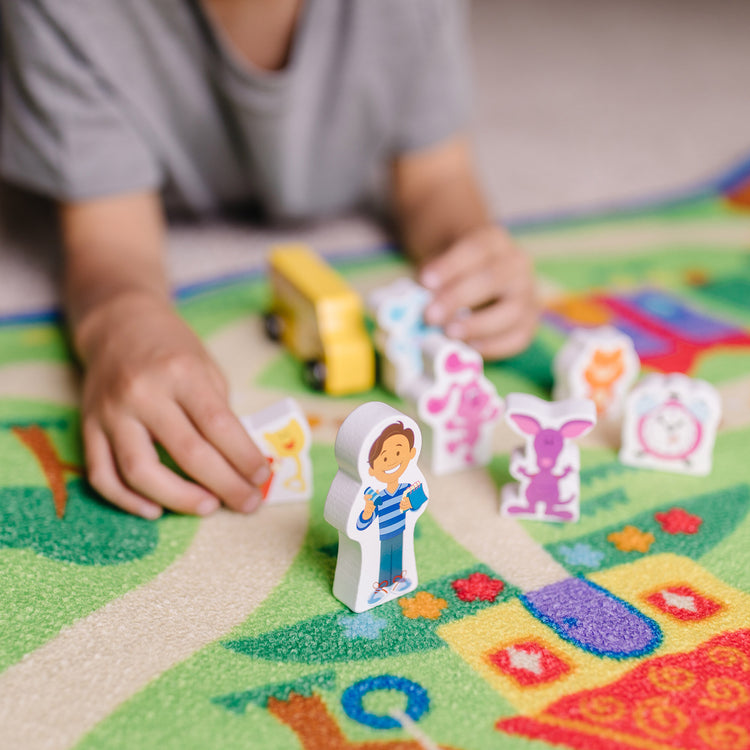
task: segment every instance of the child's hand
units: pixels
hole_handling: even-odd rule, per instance
[[[178,512],[204,515],[213,512],[222,503],[243,513],[255,510],[261,501],[260,488],[269,476],[268,464],[228,406],[226,382],[196,336],[165,301],[137,295],[113,300],[96,311],[94,320],[88,322],[82,414],[86,459],[91,485],[118,507],[150,519],[161,516],[162,506]],[[154,443],[160,444],[193,482],[178,475],[160,462]]]
[[[421,269],[419,281],[435,295],[425,312],[425,319],[428,324],[442,326],[449,337],[461,339],[476,349],[486,358],[493,359],[511,356],[525,349],[532,339],[538,316],[532,265],[527,255],[516,246],[508,234],[496,226],[488,225],[471,231],[438,256],[433,258]]]

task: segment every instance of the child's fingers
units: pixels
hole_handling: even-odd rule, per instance
[[[133,492],[124,485],[119,477],[109,444],[105,435],[98,425],[90,419],[83,427],[86,463],[88,470],[88,480],[93,488],[113,504],[126,511],[150,520],[155,520],[163,514],[161,506]]]
[[[131,491],[156,502],[176,512],[203,515],[207,515],[218,508],[220,502],[204,488],[179,476],[160,462],[151,437],[146,427],[129,417],[120,421],[109,430],[109,438],[119,475]]]
[[[471,307],[471,301],[474,296],[470,281],[482,278],[486,284],[492,282],[488,275],[480,270],[493,260],[474,243],[461,242],[449,249],[430,264],[420,276],[420,280],[434,295],[424,311],[425,322],[429,325],[441,326],[451,319],[461,307]],[[463,248],[467,250],[464,255]]]
[[[462,339],[477,350],[487,359],[495,359],[514,355],[525,349],[533,338],[539,314],[538,306],[532,285],[519,284],[511,293],[497,301],[459,320],[452,321],[446,328],[446,333],[449,337]]]
[[[242,477],[216,448],[204,438],[181,408],[175,402],[165,402],[153,410],[144,422],[153,439],[159,442],[183,471],[232,509],[244,512],[250,512],[256,509],[261,501],[261,494],[258,488]]]
[[[525,331],[533,333],[539,314],[533,279],[521,273],[509,279],[503,294],[493,302],[473,311],[470,314],[456,317],[445,326],[445,332],[449,337],[466,340],[483,339],[502,334],[520,325]]]
[[[531,262],[528,256],[511,243],[507,235],[495,228],[486,228],[459,242],[434,261],[441,264],[441,285],[434,288],[434,298],[425,311],[425,319],[429,324],[444,325],[456,317],[459,311],[477,309],[504,297],[527,293],[533,288],[533,271]]]
[[[426,264],[419,275],[419,280],[422,285],[433,291],[439,290],[456,277],[464,275],[482,267],[486,264],[492,255],[494,250],[491,245],[482,235],[474,234],[455,243],[441,254]]]
[[[502,335],[516,326],[521,322],[526,311],[526,306],[518,299],[498,301],[471,314],[448,324],[445,330],[446,335],[452,338],[464,340],[480,340],[495,336]]]
[[[221,396],[208,388],[204,389],[189,387],[177,393],[178,401],[197,429],[218,451],[232,466],[243,479],[258,488],[262,487],[271,475],[268,462]]]
[[[531,337],[524,330],[514,330],[501,335],[482,340],[471,340],[466,343],[480,353],[485,360],[489,361],[506,359],[514,356],[520,353],[526,349],[531,341]]]
[[[501,303],[476,313],[464,322],[466,335],[461,337],[473,348],[477,350],[486,359],[497,359],[509,357],[519,353],[527,348],[533,338],[537,319],[535,311],[525,306],[514,303]]]
[[[503,279],[497,268],[495,264],[481,272],[459,276],[443,287],[425,312],[425,321],[431,325],[445,325],[457,317],[463,317],[460,312],[481,307],[498,299],[508,289],[508,281]]]

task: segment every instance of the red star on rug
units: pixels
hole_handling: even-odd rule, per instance
[[[675,507],[666,512],[655,513],[654,518],[660,524],[663,531],[670,534],[676,534],[680,533],[689,534],[696,534],[704,520],[698,516],[690,514],[681,508]]]
[[[465,602],[470,602],[478,600],[494,602],[497,596],[504,588],[504,583],[500,580],[491,578],[484,573],[476,572],[465,579],[458,579],[452,582],[452,586],[456,593],[459,599]]]

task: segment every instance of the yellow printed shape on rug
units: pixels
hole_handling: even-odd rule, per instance
[[[662,629],[663,641],[655,651],[640,658],[622,659],[604,658],[588,653],[561,638],[551,629],[533,617],[518,599],[512,599],[463,619],[446,624],[437,630],[438,635],[499,693],[519,711],[527,715],[537,713],[564,696],[611,683],[642,662],[654,656],[689,651],[720,633],[747,627],[750,610],[750,596],[733,588],[716,578],[691,559],[668,553],[648,557],[588,576],[591,580],[637,608],[640,612],[656,621]]]
[[[750,619],[750,595],[732,587],[714,576],[692,559],[671,553],[663,553],[638,559],[633,563],[590,575],[591,580],[632,604],[644,614],[655,620],[663,630],[663,644],[655,652],[661,655],[691,650],[720,633],[746,628]]]

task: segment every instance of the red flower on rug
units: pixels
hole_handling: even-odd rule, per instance
[[[693,515],[680,508],[675,507],[666,512],[659,512],[654,514],[654,518],[660,525],[663,531],[670,534],[696,534],[703,521],[699,516]]]
[[[451,584],[459,599],[465,602],[472,602],[478,599],[483,601],[494,602],[500,592],[504,589],[504,585],[503,581],[492,578],[483,573],[475,572],[465,579],[457,579]]]

